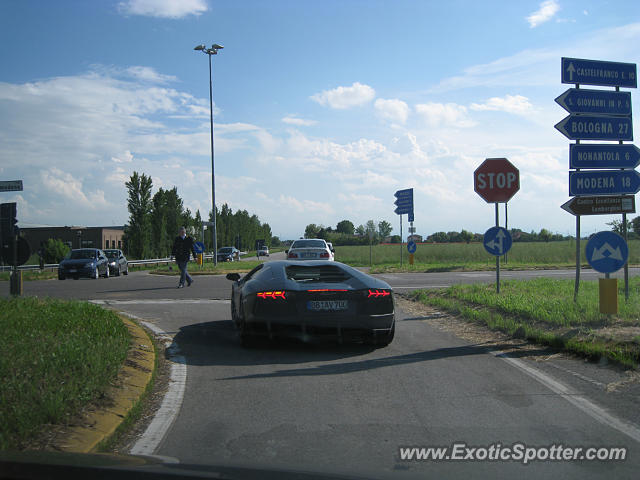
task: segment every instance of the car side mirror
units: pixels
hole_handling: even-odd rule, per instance
[[[285,252],[283,253],[288,254],[288,251],[290,250],[287,249],[283,251]]]
[[[331,251],[333,253],[335,253],[335,249],[332,248]]]
[[[226,279],[233,281],[237,281],[241,278],[239,273],[235,272],[231,273],[229,273],[226,275]]]

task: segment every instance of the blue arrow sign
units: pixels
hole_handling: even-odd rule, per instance
[[[405,189],[396,191],[394,195],[395,195],[396,198],[409,197],[413,198],[413,188],[409,188],[411,189]]]
[[[414,220],[414,213],[413,208],[408,214],[408,220],[409,222],[413,222]]]
[[[583,114],[620,115],[626,116],[631,115],[631,96],[630,92],[600,90],[591,90],[570,88],[554,100],[570,113]]]
[[[610,231],[602,231],[593,235],[587,244],[585,251],[588,263],[597,271],[604,273],[612,273],[623,267],[627,261],[628,257],[628,246],[624,239],[619,235]]]
[[[408,214],[412,215],[413,213],[413,208],[412,206],[408,206],[406,207],[397,207],[394,211],[394,213],[402,215],[403,214]],[[413,221],[411,220],[410,220],[408,221]]]
[[[205,249],[205,245],[202,242],[198,241],[199,242],[194,242],[194,249],[197,254],[203,253]]]
[[[413,200],[411,199],[399,199],[395,201],[394,204],[399,207],[409,206],[413,206]]]
[[[563,57],[561,63],[561,71],[562,83],[628,87],[629,88],[637,88],[637,77],[636,64],[571,58],[567,58]]]
[[[497,256],[501,256],[510,250],[512,245],[512,238],[508,230],[502,227],[493,227],[485,232],[483,242],[485,250],[492,255]]]
[[[408,252],[412,254],[416,252],[417,247],[416,243],[412,240],[410,240],[407,244],[407,248]]]
[[[640,163],[640,149],[634,145],[628,144],[570,144],[570,168],[589,169],[626,168],[635,169]]]
[[[569,115],[556,125],[555,128],[568,138],[574,140],[582,139],[593,140],[620,140],[633,141],[633,127],[631,117],[596,116],[594,115]]]
[[[589,171],[569,172],[569,196],[590,195],[607,195],[634,194],[640,191],[640,174],[635,170],[603,170],[599,171]]]

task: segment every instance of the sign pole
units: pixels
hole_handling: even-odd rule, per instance
[[[628,262],[625,262],[624,269],[625,293],[625,301],[629,301],[629,275]],[[628,241],[627,218],[626,212],[622,214],[623,230],[623,237],[626,243]]]
[[[499,295],[500,291],[500,257],[498,254],[496,257],[496,284],[497,292]],[[495,221],[496,227],[499,227],[499,203],[495,202]]]
[[[508,229],[508,202],[505,202],[505,229],[509,230]],[[508,256],[507,258],[508,252],[505,252],[504,256],[504,260],[505,264],[508,263]]]
[[[574,289],[574,303],[577,302],[580,281],[581,259],[580,234],[580,215],[576,215],[576,271]]]
[[[401,240],[400,245],[401,249],[399,250],[401,251],[400,262],[401,267],[402,267],[403,261],[402,257],[403,255],[403,251],[402,253],[403,247],[403,240],[402,221],[402,215],[399,215],[400,219],[400,236]]]

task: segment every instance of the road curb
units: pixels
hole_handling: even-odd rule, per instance
[[[113,435],[118,427],[124,422],[132,408],[137,404],[153,377],[156,359],[156,353],[152,340],[141,326],[122,315],[118,315],[128,329],[131,336],[131,346],[128,352],[127,357],[118,374],[118,385],[110,387],[105,396],[109,401],[109,405],[93,409],[86,414],[80,424],[68,428],[62,438],[55,442],[55,449],[65,451],[86,453],[95,451],[99,445]]]

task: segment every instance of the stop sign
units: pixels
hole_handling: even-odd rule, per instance
[[[474,171],[474,189],[486,202],[493,203],[504,203],[509,201],[512,197],[520,188],[519,179],[519,170],[505,158],[488,158]]]

